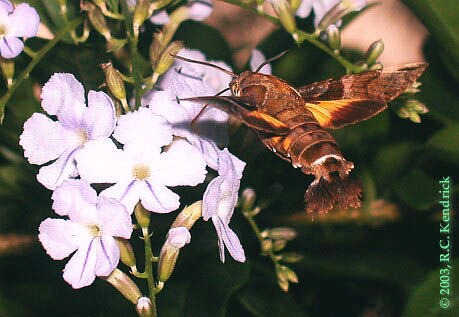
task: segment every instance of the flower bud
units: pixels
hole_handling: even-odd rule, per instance
[[[131,280],[127,274],[116,268],[108,277],[103,278],[111,284],[127,299],[134,304],[137,304],[138,300],[142,295],[139,289],[135,283]]]
[[[184,245],[189,243],[191,239],[191,236],[187,228],[183,227],[178,227],[169,230],[166,240],[160,252],[158,267],[158,281],[163,282],[167,281],[170,277],[175,267],[176,262],[178,258],[180,250]]]
[[[261,243],[261,249],[263,253],[269,252],[272,251],[273,245],[273,241],[270,239],[263,239]]]
[[[275,240],[273,244],[273,251],[276,252],[283,250],[286,246],[287,245],[287,241],[282,239],[280,240]]]
[[[298,277],[296,273],[290,268],[286,266],[281,265],[280,268],[280,272],[281,270],[283,274],[287,280],[293,283],[298,283]]]
[[[122,239],[124,238],[115,237],[115,240],[117,244],[120,251],[120,258],[121,262],[129,267],[132,267],[136,265],[136,260],[133,248],[129,241],[130,240]]]
[[[109,89],[113,96],[121,101],[126,100],[126,93],[124,81],[121,75],[118,70],[114,68],[111,62],[106,63],[100,65],[103,71],[105,76],[105,80]]]
[[[281,265],[276,268],[276,274],[278,282],[279,287],[284,291],[287,292],[289,288],[289,281],[282,268],[285,267]]]
[[[184,47],[183,42],[178,41],[174,41],[165,49],[156,63],[155,62],[154,69],[154,73],[158,75],[160,75],[166,72],[173,64],[175,60],[174,55],[175,55]]]
[[[194,224],[202,215],[202,200],[198,201],[197,201],[189,206],[187,206],[180,212],[175,220],[171,226],[171,228],[186,227],[184,228],[190,229]]]
[[[369,65],[373,65],[382,54],[384,50],[384,44],[382,40],[378,40],[378,41],[373,42],[369,47],[365,55],[366,63]]]
[[[288,252],[281,254],[281,260],[286,263],[296,263],[302,260],[303,258],[304,257],[300,254],[295,252]]]
[[[163,43],[163,34],[161,30],[153,34],[153,39],[150,46],[149,51],[149,58],[152,65],[154,65],[158,60],[165,48],[165,43]]]
[[[172,39],[177,29],[181,23],[187,19],[188,19],[189,15],[188,13],[189,9],[185,6],[180,6],[180,7],[173,11],[169,16],[169,22],[163,26],[163,44],[166,45],[171,42]]]
[[[282,25],[285,29],[288,32],[292,34],[296,33],[297,29],[294,13],[294,11],[289,1],[287,0],[270,0],[270,1],[273,6],[274,10],[275,10]]]
[[[253,208],[256,198],[256,193],[254,189],[250,188],[247,188],[243,190],[241,197],[241,206],[243,211],[251,211]]]
[[[336,52],[340,50],[341,44],[341,36],[339,28],[336,25],[332,24],[327,27],[326,31],[328,44],[331,49]]]
[[[100,8],[94,5],[94,4],[87,1],[81,0],[80,5],[81,10],[89,12],[88,13],[88,17],[90,21],[93,26],[100,34],[104,36],[107,41],[111,41],[111,36],[109,28],[107,24],[107,22]]]
[[[383,68],[383,67],[382,63],[378,62],[375,63],[369,67],[369,70],[382,70]]]
[[[132,23],[133,23],[133,28],[135,37],[137,38],[139,33],[139,29],[140,27],[150,15],[148,15],[149,11],[150,4],[151,0],[136,0],[136,5],[134,11]]]
[[[291,0],[289,1],[293,11],[296,12],[300,6],[302,1],[303,0]]]
[[[295,239],[297,235],[297,231],[295,229],[287,227],[278,227],[274,228],[268,229],[265,230],[261,233],[262,237],[267,237],[274,240],[284,240],[289,241]]]
[[[149,224],[150,224],[151,212],[145,209],[143,206],[139,200],[134,209],[134,213],[138,224],[143,228],[148,228]]]
[[[407,118],[411,120],[412,122],[416,123],[420,123],[421,119],[420,115],[429,112],[429,109],[421,102],[415,99],[407,99],[404,104],[396,111],[398,116],[402,118]]]
[[[2,74],[6,81],[8,87],[10,87],[12,84],[13,79],[15,70],[15,63],[13,59],[6,59],[0,58],[0,67]]]
[[[143,296],[138,299],[136,306],[136,311],[139,317],[152,317],[153,315],[153,311],[152,304],[151,300],[147,297]]]
[[[341,18],[350,13],[354,11],[358,11],[362,9],[366,6],[366,0],[343,0],[337,4],[327,12],[321,20],[318,25],[318,30],[325,30],[328,26],[332,24],[336,24]]]

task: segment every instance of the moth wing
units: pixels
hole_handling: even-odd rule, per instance
[[[297,89],[306,103],[306,108],[312,112],[323,128],[338,128],[364,120],[369,119],[387,108],[387,102],[391,101],[404,92],[407,88],[413,84],[424,71],[428,64],[424,63],[406,65],[399,69],[392,71],[383,71],[379,70],[371,71],[355,74],[346,75],[336,80],[330,79],[323,81],[310,84]]]
[[[180,100],[200,103],[215,107],[231,115],[240,120],[249,127],[259,132],[276,135],[284,135],[290,133],[290,128],[280,121],[273,117],[259,111],[253,99],[248,97],[228,96],[204,96],[200,97],[194,97]]]

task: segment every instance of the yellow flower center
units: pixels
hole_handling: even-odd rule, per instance
[[[85,130],[81,129],[80,128],[77,132],[77,137],[78,135],[80,145],[83,145],[89,138],[88,134]]]
[[[7,31],[6,26],[1,24],[0,25],[0,38],[2,38],[6,35]]]
[[[150,176],[150,170],[147,165],[139,164],[135,166],[133,170],[133,176],[138,180],[142,181],[146,179]]]
[[[89,226],[88,227],[88,228],[90,232],[90,233],[93,237],[97,237],[102,235],[102,231],[100,227],[97,225],[91,225]]]

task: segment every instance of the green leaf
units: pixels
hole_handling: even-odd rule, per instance
[[[295,302],[293,298],[289,293],[285,293],[278,288],[276,280],[273,277],[275,273],[266,271],[263,267],[254,267],[255,273],[249,285],[247,286],[239,293],[238,298],[242,306],[244,306],[252,315],[259,317],[305,317],[306,315],[302,310],[300,306]]]
[[[455,79],[459,82],[459,13],[457,0],[402,0],[421,20],[428,29],[434,39],[435,43],[439,46],[441,58]]]
[[[445,127],[433,135],[427,143],[427,147],[432,151],[439,160],[449,162],[459,162],[459,124],[454,124]]]
[[[459,260],[456,260],[450,263],[452,268],[449,282],[450,280],[450,294],[452,295],[447,296],[450,302],[450,306],[448,308],[444,309],[439,306],[439,302],[442,297],[445,297],[440,295],[440,269],[446,268],[443,267],[436,269],[427,275],[424,281],[415,288],[409,299],[402,316],[405,317],[412,317],[427,316],[431,317],[450,316],[459,316],[459,293],[457,285],[459,278]]]
[[[417,210],[426,210],[434,206],[437,200],[437,196],[438,190],[436,181],[420,169],[413,169],[412,171],[403,177],[397,182],[394,185],[394,189],[398,197],[409,206]]]

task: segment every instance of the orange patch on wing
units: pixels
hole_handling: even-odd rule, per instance
[[[382,111],[387,107],[385,102],[381,101],[361,99],[340,99],[342,100],[319,101],[312,103],[306,103],[305,105],[307,109],[311,111],[321,126],[325,128],[340,128],[347,125],[359,122],[370,118]]]
[[[249,126],[253,128],[258,130],[272,133],[281,135],[289,133],[290,129],[287,125],[282,122],[271,116],[255,110],[256,111],[251,111],[246,114],[244,118]]]

